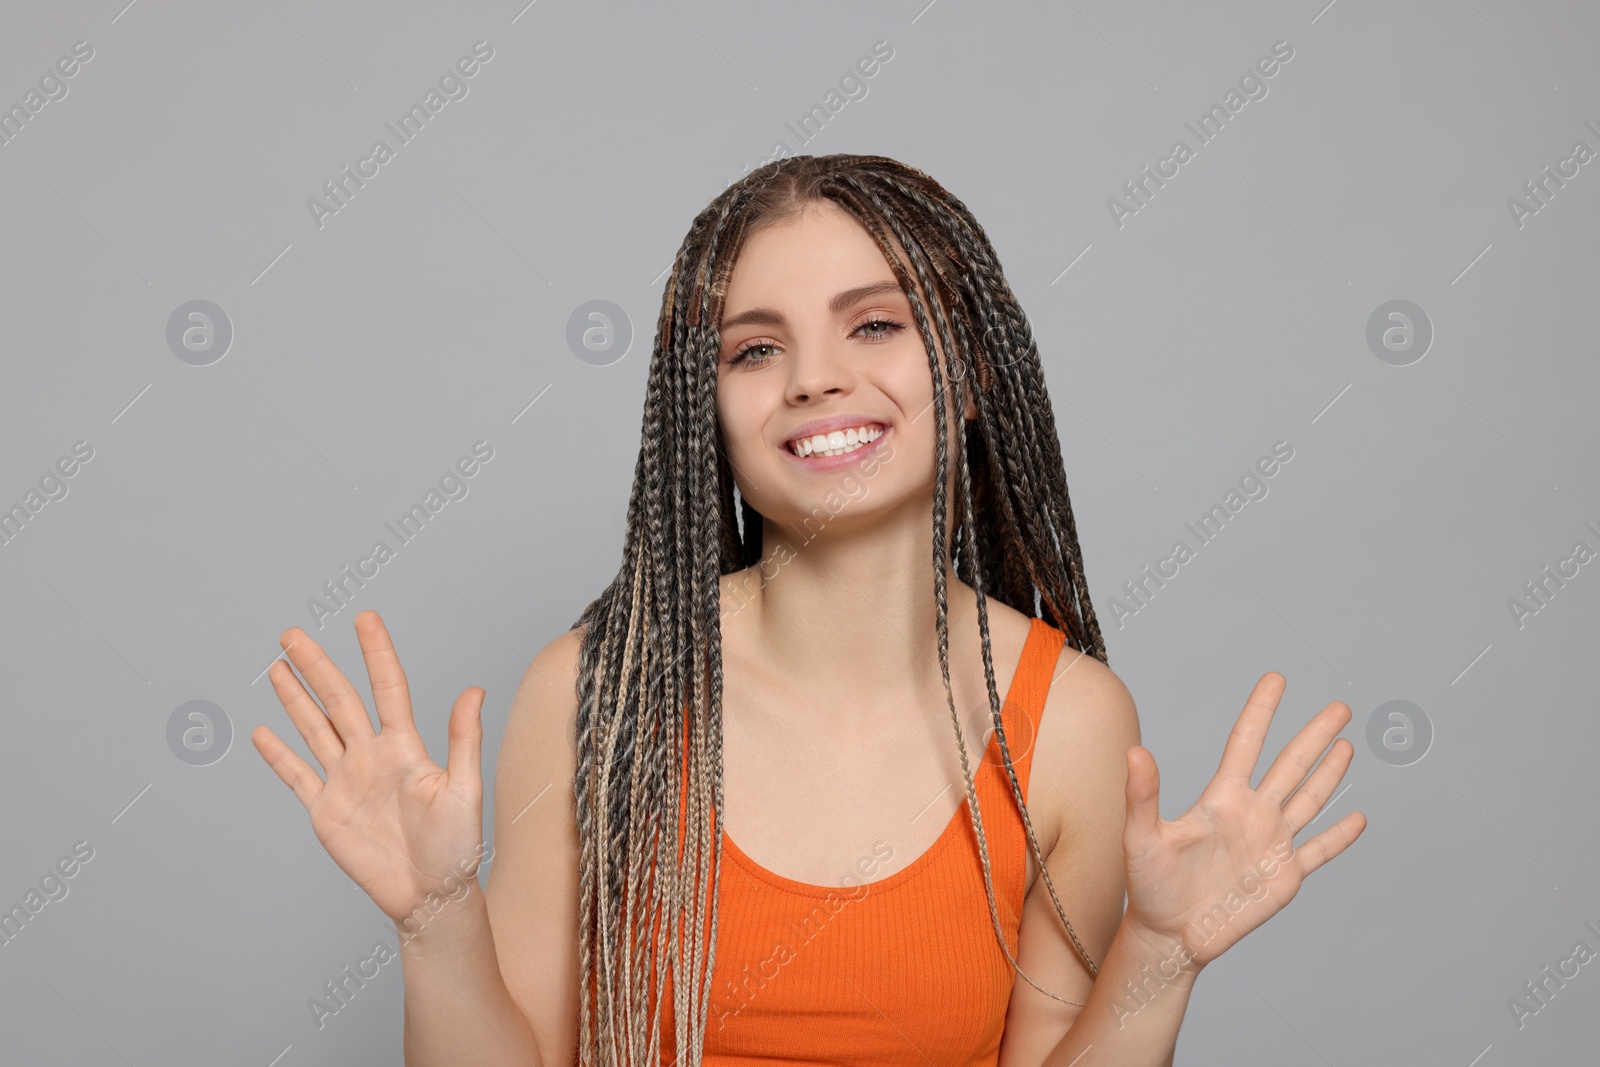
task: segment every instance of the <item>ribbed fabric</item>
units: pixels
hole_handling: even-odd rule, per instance
[[[925,853],[885,878],[852,887],[817,886],[788,879],[760,867],[724,834],[717,945],[703,1062],[708,1067],[833,1064],[914,1065],[995,1065],[1015,973],[999,947],[988,909],[977,842],[964,797],[942,834]],[[995,738],[973,770],[990,858],[996,905],[1008,949],[1015,956],[1025,889],[1027,840]],[[1064,633],[1034,618],[1001,711],[1007,740],[1025,800],[1033,745]],[[663,1064],[674,1061],[670,974],[663,1004]]]

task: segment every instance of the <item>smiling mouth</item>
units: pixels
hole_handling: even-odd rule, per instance
[[[868,423],[859,427],[796,438],[788,442],[786,446],[791,453],[802,458],[814,456],[829,457],[848,454],[869,444],[886,432],[882,424]]]

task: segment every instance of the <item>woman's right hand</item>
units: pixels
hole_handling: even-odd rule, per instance
[[[456,699],[450,715],[447,768],[433,763],[415,726],[406,678],[379,614],[368,609],[354,618],[380,723],[376,732],[360,694],[315,640],[297,626],[280,634],[280,644],[317,697],[313,699],[287,664],[275,660],[268,672],[277,696],[326,775],[326,781],[264,725],[250,735],[259,753],[308,810],[313,830],[335,862],[397,924],[413,916],[431,898],[435,902],[451,887],[474,881],[482,853],[481,711],[485,690],[471,686]]]

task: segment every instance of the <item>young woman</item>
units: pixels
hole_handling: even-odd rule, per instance
[[[405,678],[383,622],[370,610],[355,618],[379,720],[376,732],[356,689],[299,627],[280,637],[292,665],[272,667],[272,684],[327,780],[262,726],[252,741],[303,803],[327,851],[397,925],[402,941],[408,1065],[899,1063],[1035,1065],[1169,1065],[1191,985],[1205,965],[1284,906],[1309,874],[1349,845],[1366,826],[1356,811],[1293,847],[1349,767],[1348,706],[1334,701],[1307,723],[1252,788],[1251,776],[1286,681],[1272,671],[1256,682],[1201,798],[1175,822],[1158,817],[1158,774],[1127,690],[1104,661],[1037,346],[985,234],[965,206],[924,173],[881,156],[791,158],[762,167],[721,193],[693,222],[667,286],[652,357],[621,569],[573,628],[538,653],[513,700],[498,763],[492,878],[481,893],[474,873],[482,858],[481,687],[464,690],[450,713],[447,766],[431,762],[414,726]]]

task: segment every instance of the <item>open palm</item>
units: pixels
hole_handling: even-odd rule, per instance
[[[457,698],[450,715],[447,769],[432,761],[415,726],[407,681],[385,626],[375,611],[358,613],[354,619],[381,727],[377,732],[360,695],[317,642],[298,627],[290,627],[278,640],[318,700],[314,700],[288,665],[276,660],[268,670],[275,692],[326,775],[326,781],[267,727],[258,727],[251,735],[258,752],[307,808],[313,830],[336,863],[397,923],[412,915],[431,894],[442,894],[449,878],[459,880],[474,873],[481,850],[483,788],[480,774],[482,688],[470,687]]]
[[[1293,837],[1317,815],[1347,770],[1355,748],[1345,739],[1337,740],[1324,760],[1321,755],[1350,718],[1348,705],[1335,701],[1310,720],[1280,753],[1256,788],[1249,784],[1286,681],[1280,673],[1268,672],[1256,684],[1228,739],[1218,771],[1194,804],[1174,822],[1159,819],[1159,773],[1150,751],[1138,746],[1129,749],[1124,851],[1127,865],[1128,920],[1153,943],[1181,950],[1200,967],[1208,963],[1284,907],[1295,896],[1305,878],[1352,843],[1365,828],[1366,818],[1356,810],[1295,849]]]

